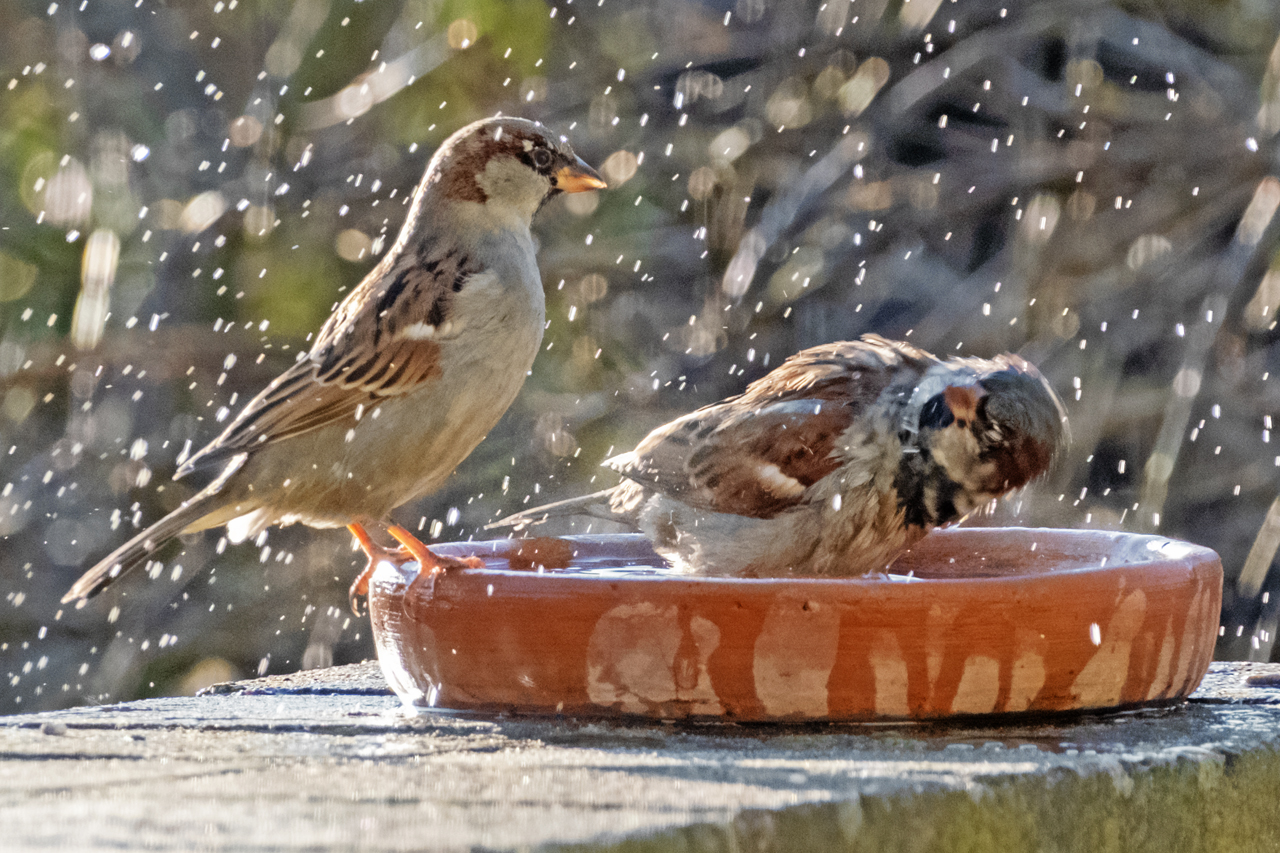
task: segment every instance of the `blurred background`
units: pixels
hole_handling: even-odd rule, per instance
[[[1220,658],[1272,658],[1280,574],[1270,571],[1280,540],[1280,438],[1271,442],[1280,396],[1277,133],[1280,128],[1280,6],[1255,0],[1001,3],[988,0],[554,0],[11,0],[0,5],[0,666],[0,713],[192,691],[215,681],[372,658],[368,623],[347,611],[346,587],[364,562],[343,531],[274,530],[265,541],[227,548],[212,531],[170,549],[148,583],[142,572],[78,611],[57,602],[82,569],[205,482],[171,479],[177,456],[214,438],[231,411],[282,370],[396,235],[409,194],[436,145],[462,124],[499,111],[537,118],[563,133],[609,179],[609,191],[556,199],[535,222],[549,310],[545,349],[514,408],[440,493],[397,511],[399,522],[441,539],[466,539],[499,515],[616,482],[598,463],[668,419],[735,392],[800,348],[874,331],[944,353],[1019,352],[1041,366],[1068,404],[1074,442],[1053,473],[976,522],[1153,531],[1215,547],[1227,571]]]

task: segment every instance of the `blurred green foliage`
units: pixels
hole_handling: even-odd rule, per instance
[[[1280,409],[1275,136],[1280,127],[1280,9],[1240,0],[1203,4],[1083,0],[1015,6],[982,0],[543,2],[539,0],[226,0],[0,3],[0,592],[0,668],[10,681],[0,712],[192,689],[204,680],[359,659],[373,654],[367,627],[345,610],[345,587],[361,561],[342,534],[287,528],[258,545],[221,549],[213,533],[168,551],[151,584],[138,577],[80,611],[61,611],[56,600],[86,564],[201,484],[169,481],[179,453],[214,438],[221,419],[285,367],[394,237],[429,152],[461,124],[499,111],[537,117],[566,135],[610,179],[610,191],[554,201],[535,223],[548,302],[546,348],[514,409],[441,492],[397,513],[402,524],[464,539],[497,515],[613,483],[596,465],[667,419],[737,391],[798,348],[874,331],[943,352],[1019,351],[1040,365],[1069,403],[1074,442],[1053,474],[973,522],[1157,530],[1218,548],[1228,574],[1222,657],[1269,657],[1278,616],[1270,570],[1280,539],[1280,460],[1270,434]]]

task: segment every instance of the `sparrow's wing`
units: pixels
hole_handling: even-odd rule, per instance
[[[890,385],[898,384],[908,392],[923,371],[936,362],[931,356],[907,346],[869,337],[860,341],[829,344],[803,351],[749,387],[743,395],[701,409],[652,431],[635,449],[606,463],[630,479],[698,508],[765,519],[804,502],[807,489],[840,466],[835,444],[843,433],[872,407]]]
[[[245,406],[222,434],[178,468],[179,477],[198,467],[344,420],[351,424],[383,400],[412,392],[436,381],[440,374],[440,341],[455,334],[450,318],[451,300],[475,276],[490,275],[456,249],[421,263],[412,256],[400,258],[398,269],[387,264],[375,268],[335,311],[321,331],[308,356],[290,367]]]

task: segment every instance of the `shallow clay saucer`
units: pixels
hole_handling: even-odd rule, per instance
[[[1178,701],[1194,691],[1210,662],[1218,629],[1222,579],[1221,561],[1211,550],[1162,537],[1081,530],[993,528],[935,531],[895,563],[890,574],[840,579],[752,579],[688,577],[671,573],[640,536],[596,536],[433,545],[441,554],[483,556],[487,568],[451,572],[430,583],[412,584],[417,564],[379,566],[371,582],[370,608],[381,667],[401,699],[412,705],[491,712],[772,721],[863,721],[935,719],[961,715],[1118,709]]]

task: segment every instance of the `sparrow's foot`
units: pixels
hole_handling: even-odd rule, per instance
[[[387,549],[373,541],[361,524],[353,523],[347,526],[369,559],[364,570],[358,575],[349,588],[349,603],[354,614],[359,617],[363,615],[358,600],[367,597],[369,581],[377,565],[384,560],[397,564],[411,559],[419,559],[417,555],[405,548]]]
[[[404,598],[407,603],[420,583],[429,583],[425,596],[428,601],[433,597],[435,581],[438,576],[449,570],[484,567],[483,559],[474,556],[459,558],[437,555],[405,528],[392,524],[387,531],[402,544],[403,550],[412,555],[420,563],[420,571],[409,584],[405,592]]]

